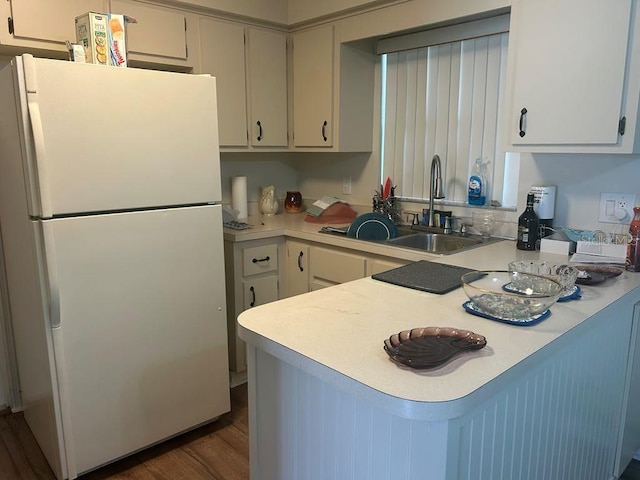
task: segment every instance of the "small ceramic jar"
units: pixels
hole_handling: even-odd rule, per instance
[[[287,191],[286,195],[285,200],[284,208],[287,213],[299,213],[302,209],[302,196],[300,192],[296,191]]]

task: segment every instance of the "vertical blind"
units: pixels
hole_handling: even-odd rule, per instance
[[[397,186],[396,194],[406,199],[425,199],[429,197],[429,178],[431,159],[436,153],[441,157],[446,200],[466,202],[468,179],[477,157],[487,164],[487,201],[502,199],[505,159],[500,125],[504,124],[502,116],[508,40],[508,33],[496,33],[475,38],[384,54],[382,60],[382,130],[381,134],[382,178],[391,177]]]

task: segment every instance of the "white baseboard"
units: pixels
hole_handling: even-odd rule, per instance
[[[230,372],[230,388],[233,388],[243,384],[247,382],[247,373],[248,372],[245,371],[241,372]]]

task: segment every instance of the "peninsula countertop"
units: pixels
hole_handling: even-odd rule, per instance
[[[553,304],[550,317],[535,325],[527,327],[510,325],[470,315],[461,306],[467,298],[461,287],[442,296],[380,282],[370,277],[282,300],[247,310],[238,317],[239,335],[250,344],[297,367],[368,396],[406,417],[432,420],[454,418],[489,395],[504,382],[510,382],[533,362],[538,362],[575,339],[581,328],[597,317],[602,321],[602,315],[612,315],[607,326],[614,329],[619,311],[630,312],[634,303],[640,301],[640,274],[626,272],[597,286],[582,286],[582,299]],[[426,326],[453,327],[472,331],[487,337],[487,346],[480,350],[463,353],[441,367],[428,370],[415,370],[393,363],[382,348],[384,339],[403,330]],[[504,269],[510,260],[543,258],[555,262],[566,262],[568,257],[516,250],[514,241],[503,241],[452,255],[419,258],[476,269]]]

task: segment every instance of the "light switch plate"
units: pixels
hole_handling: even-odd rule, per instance
[[[635,204],[635,194],[601,193],[600,198],[599,216],[598,220],[603,223],[628,224],[633,217],[633,208]]]

